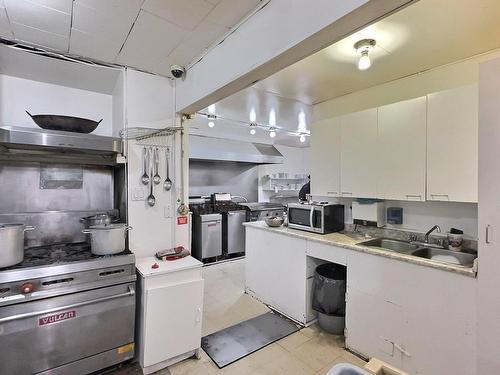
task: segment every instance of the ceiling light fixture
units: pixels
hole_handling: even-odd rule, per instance
[[[257,124],[253,123],[252,123],[248,126],[250,126],[250,133],[251,135],[255,135],[256,133]]]
[[[269,135],[271,138],[275,138],[276,136],[276,128],[272,127],[270,128],[269,129]]]
[[[371,67],[371,61],[370,59],[369,54],[372,51],[376,44],[376,41],[373,39],[362,39],[355,43],[354,47],[360,57],[358,63],[358,70],[365,70]]]
[[[211,128],[215,127],[215,119],[218,118],[214,115],[209,114],[208,116],[207,114],[207,119],[209,119],[208,124],[209,127]]]

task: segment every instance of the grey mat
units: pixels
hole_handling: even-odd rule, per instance
[[[217,365],[220,369],[270,344],[299,330],[298,326],[290,320],[275,313],[269,312],[203,337],[201,343],[202,348]]]

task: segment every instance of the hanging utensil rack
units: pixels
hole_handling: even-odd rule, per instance
[[[152,138],[163,137],[167,137],[172,135],[179,131],[183,131],[183,127],[168,127],[160,129],[141,127],[132,127],[130,128],[122,129],[119,134],[123,140],[131,140],[142,141],[147,140]]]

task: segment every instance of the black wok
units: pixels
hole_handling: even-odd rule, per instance
[[[102,120],[102,119],[97,122],[92,120],[77,117],[58,115],[31,115],[27,110],[26,112],[40,128],[51,130],[74,132],[83,133],[88,134],[95,130],[99,124]]]

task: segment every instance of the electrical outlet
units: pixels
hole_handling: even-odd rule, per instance
[[[164,208],[164,218],[171,218],[172,216],[171,209],[171,205],[165,205]]]
[[[145,199],[145,193],[144,189],[140,187],[137,187],[133,189],[132,196],[132,201],[144,201]]]

